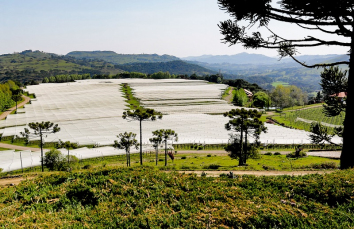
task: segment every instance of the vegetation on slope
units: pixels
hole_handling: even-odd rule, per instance
[[[324,175],[311,175],[295,177],[286,176],[270,177],[243,176],[235,179],[221,178],[198,177],[184,174],[160,172],[151,167],[141,167],[139,168],[107,168],[69,173],[61,173],[40,176],[33,180],[26,180],[17,186],[0,189],[0,206],[2,210],[0,217],[0,224],[5,228],[22,227],[59,227],[112,228],[208,228],[216,227],[253,228],[348,228],[354,226],[353,217],[354,206],[353,202],[354,170],[341,171]]]
[[[122,70],[115,68],[113,64],[108,63],[101,60],[81,60],[70,57],[60,56],[55,54],[36,51],[27,50],[19,53],[0,55],[0,81],[6,81],[10,79],[22,82],[27,82],[34,81],[41,82],[43,78],[63,74],[81,74],[90,73],[91,75],[98,74],[116,74],[122,72]]]
[[[168,55],[146,54],[118,54],[112,51],[74,51],[69,53],[65,56],[69,56],[74,57],[80,59],[91,59],[104,60],[104,61],[116,64],[139,63],[165,62],[180,60],[177,57]]]

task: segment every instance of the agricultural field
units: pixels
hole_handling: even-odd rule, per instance
[[[60,140],[78,143],[81,147],[86,146],[93,146],[97,148],[83,154],[79,153],[79,158],[108,156],[114,154],[120,154],[124,152],[112,148],[113,143],[119,133],[130,132],[137,133],[139,138],[139,122],[123,120],[122,112],[129,108],[125,94],[122,90],[122,84],[127,83],[131,88],[134,95],[142,106],[160,111],[164,114],[162,120],[143,122],[143,151],[152,149],[148,139],[152,137],[152,131],[159,129],[173,129],[178,135],[178,143],[197,144],[224,144],[228,142],[229,132],[223,127],[228,120],[221,114],[236,107],[221,99],[223,93],[227,86],[223,84],[209,84],[205,81],[195,80],[170,79],[166,80],[140,79],[111,79],[109,80],[84,80],[72,83],[51,83],[31,86],[27,87],[28,92],[36,94],[36,98],[31,100],[31,104],[26,104],[25,108],[18,109],[17,114],[10,115],[4,120],[0,120],[0,133],[3,139],[11,138],[10,143],[17,142],[11,136],[21,137],[21,133],[29,122],[35,122],[50,121],[59,125],[62,131],[47,135],[45,139],[46,145]],[[261,135],[260,141],[264,144],[301,144],[310,143],[307,132],[274,125],[266,124],[268,131]],[[22,155],[27,159],[25,163],[33,166],[40,162],[38,158],[33,151],[30,158],[29,153]],[[10,165],[17,168],[20,163],[18,156],[9,151],[7,157]],[[31,141],[39,139],[32,137]],[[168,145],[174,145],[169,140]],[[7,166],[7,170],[13,170]]]
[[[334,127],[338,127],[343,125],[344,118],[346,113],[342,112],[341,115],[340,115],[333,117],[328,117],[323,113],[323,109],[322,106],[320,107],[315,107],[307,109],[289,110],[285,112],[282,115],[278,116],[273,116],[273,118],[284,124],[288,126],[294,126],[292,127],[303,129],[307,131],[310,131],[311,122],[320,122],[325,125],[332,131],[333,131]]]
[[[0,206],[2,210],[0,217],[0,224],[5,228],[14,228],[20,226],[26,228],[38,227],[53,228],[59,225],[64,228],[75,228],[79,227],[90,228],[233,228],[352,228],[354,224],[350,219],[354,217],[353,212],[353,204],[354,174],[353,170],[339,171],[333,173],[322,175],[259,177],[248,175],[239,176],[234,179],[224,177],[216,178],[160,171],[151,167],[128,168],[102,167],[70,173],[44,173],[33,179],[26,179],[15,187],[0,187]]]

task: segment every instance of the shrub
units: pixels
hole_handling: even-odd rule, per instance
[[[320,163],[312,164],[309,166],[314,169],[336,169],[337,167],[336,163],[334,162],[324,162]]]
[[[162,158],[158,159],[158,161],[164,161],[164,159],[160,159]]]
[[[270,152],[268,152],[263,155],[270,155],[268,156],[274,155]]]
[[[3,168],[0,168],[0,174],[3,170]]]
[[[262,165],[263,169],[266,170],[276,170],[274,167],[265,165]]]
[[[279,152],[275,152],[274,155],[281,155],[281,153]]]
[[[181,159],[186,159],[187,157],[186,156],[182,156]]]
[[[202,167],[205,169],[217,169],[222,166],[220,165],[215,164],[212,164],[208,165]]]
[[[287,154],[287,156],[285,157],[292,158],[298,158],[305,157],[308,155],[304,152],[294,152]]]
[[[213,155],[209,154],[208,153],[207,157],[211,157]]]
[[[46,152],[43,160],[44,165],[50,170],[52,171],[57,170],[61,170],[64,165],[63,163],[65,159],[64,155],[58,150],[57,149],[53,149],[47,152]]]
[[[90,164],[86,164],[88,165],[83,166],[83,169],[90,169],[94,167]]]

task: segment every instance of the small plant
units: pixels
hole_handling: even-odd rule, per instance
[[[220,165],[215,164],[212,164],[208,165],[202,167],[205,169],[217,169],[222,166]]]
[[[83,169],[90,169],[94,167],[90,164],[86,164],[88,165],[83,166]]]
[[[268,152],[263,155],[270,155],[268,156],[274,155],[270,152]]]
[[[262,165],[262,168],[265,170],[276,170],[274,167],[265,165]]]
[[[304,152],[294,152],[287,154],[287,156],[285,157],[292,158],[300,158],[305,157],[308,155]]]
[[[160,159],[162,158],[158,159],[158,161],[164,161],[164,159]]]
[[[201,177],[206,177],[207,175],[208,174],[203,171],[201,174]]]
[[[182,156],[181,159],[186,159],[187,157],[186,156]]]
[[[275,152],[274,155],[281,155],[281,153],[279,152]]]
[[[209,154],[208,153],[207,157],[211,157],[213,155]]]

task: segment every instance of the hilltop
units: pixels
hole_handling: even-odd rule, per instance
[[[180,59],[174,56],[168,55],[146,54],[118,54],[112,51],[72,51],[74,52],[69,52],[66,56],[74,57],[78,59],[92,59],[103,60],[111,63],[120,65],[124,64],[137,63],[149,63],[166,62],[180,60]]]
[[[27,50],[19,53],[0,55],[0,81],[5,81],[10,79],[22,82],[36,81],[40,81],[45,77],[61,74],[81,74],[90,73],[91,75],[96,74],[116,74],[124,71],[117,68],[112,64],[101,60],[80,60],[72,57],[68,57],[55,54],[38,51]]]

